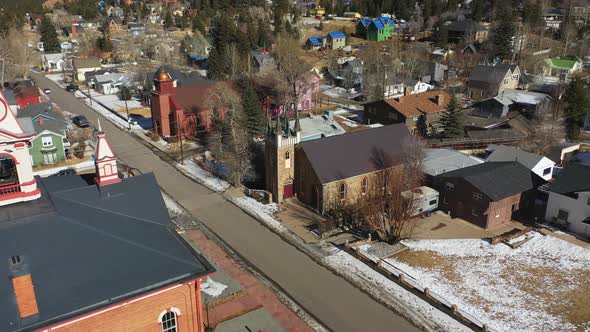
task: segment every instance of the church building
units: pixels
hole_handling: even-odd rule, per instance
[[[215,271],[212,265],[189,245],[175,230],[154,175],[148,174],[124,178],[118,172],[117,159],[99,125],[95,157],[96,179],[87,178],[77,175],[34,177],[28,152],[30,119],[16,119],[0,92],[0,238],[0,250],[5,256],[0,265],[0,331],[185,331],[202,332],[206,330],[201,303],[201,281]]]
[[[397,124],[311,140],[301,141],[302,130],[298,112],[292,129],[287,120],[283,121],[277,115],[274,127],[268,126],[265,143],[266,190],[271,193],[273,202],[280,203],[295,196],[300,202],[321,213],[326,212],[337,205],[346,205],[353,204],[369,190],[370,183],[369,178],[371,174],[380,170],[374,161],[380,157],[385,156],[396,162],[390,167],[398,166],[404,145],[412,138],[405,124]]]

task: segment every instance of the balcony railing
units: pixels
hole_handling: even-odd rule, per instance
[[[19,184],[16,184],[12,185],[4,186],[0,187],[0,196],[5,195],[7,195],[21,192],[21,185]]]

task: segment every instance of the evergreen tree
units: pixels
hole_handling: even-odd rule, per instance
[[[245,117],[245,126],[248,131],[249,136],[252,138],[258,137],[263,134],[264,130],[264,126],[262,112],[262,108],[259,101],[258,96],[255,89],[254,84],[251,80],[246,80],[243,84],[242,106],[244,111]]]
[[[433,39],[433,44],[435,47],[444,48],[448,47],[448,31],[446,26],[443,21],[439,21],[436,26],[432,39]]]
[[[200,33],[204,35],[206,34],[206,28],[204,20],[202,16],[203,15],[198,14],[193,17],[192,24],[192,28],[193,32],[196,31],[202,32]]]
[[[567,104],[565,112],[566,137],[570,140],[576,140],[579,135],[580,129],[586,116],[590,113],[590,98],[588,92],[585,91],[583,81],[579,78],[574,78],[571,82],[567,89],[564,99]]]
[[[417,134],[421,137],[425,138],[428,134],[428,132],[427,119],[425,114],[421,114],[418,118],[417,122],[416,123],[416,128]]]
[[[270,48],[271,44],[270,39],[270,34],[268,30],[267,31],[267,26],[262,19],[258,24],[257,32],[258,38],[258,42],[257,46],[260,47],[266,48]]]
[[[542,10],[542,5],[540,0],[526,0],[524,7],[524,22],[528,27],[532,29],[536,29],[542,27],[543,23]]]
[[[482,20],[485,16],[485,4],[484,0],[473,0],[472,3],[471,9],[472,15],[472,19],[476,21]]]
[[[424,0],[422,4],[422,10],[423,16],[426,20],[427,19],[432,16],[433,16],[433,0]]]
[[[166,10],[165,16],[164,19],[164,29],[168,29],[172,27],[174,24],[172,13],[171,14],[170,10]]]
[[[441,117],[441,124],[443,128],[443,133],[444,137],[453,138],[458,138],[464,136],[464,128],[461,114],[460,113],[458,102],[454,93],[446,108],[446,112],[443,113]]]
[[[43,44],[45,52],[50,53],[54,53],[62,51],[59,42],[58,37],[55,26],[51,22],[47,16],[43,16],[40,25],[41,41]]]
[[[499,21],[494,29],[493,42],[495,50],[495,55],[499,57],[503,62],[511,59],[515,34],[515,30],[513,21],[512,8],[504,1],[499,3],[498,10]]]
[[[232,41],[232,36],[234,36],[233,27],[229,19],[228,15],[219,15],[213,22],[210,31],[212,42],[212,48],[208,60],[208,69],[207,74],[209,78],[216,79],[226,79],[230,76],[231,71],[227,47]]]

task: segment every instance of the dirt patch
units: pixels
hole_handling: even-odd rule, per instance
[[[412,266],[430,270],[438,270],[448,281],[460,283],[462,279],[460,275],[456,271],[453,259],[439,255],[438,253],[431,251],[416,251],[406,250],[395,256],[396,259],[402,262]]]

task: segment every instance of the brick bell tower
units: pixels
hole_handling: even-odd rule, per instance
[[[28,146],[30,144],[29,140],[34,136],[34,133],[26,133],[10,108],[3,94],[0,91],[0,206],[37,199],[42,195],[37,187],[36,179],[34,178]]]
[[[176,109],[173,98],[175,92],[174,83],[169,74],[161,68],[154,78],[154,90],[152,91],[151,104],[151,111],[153,127],[157,134],[162,137],[169,137],[175,135],[170,125],[176,123],[175,113]]]
[[[299,114],[296,110],[296,121],[293,129],[289,128],[288,112],[285,110],[284,124],[283,128],[279,114],[277,114],[274,128],[272,127],[270,119],[267,119],[268,126],[265,141],[265,172],[266,190],[272,194],[272,201],[276,203],[282,203],[284,199],[289,198],[294,196],[295,147],[300,142],[301,136],[301,129],[299,119]]]

